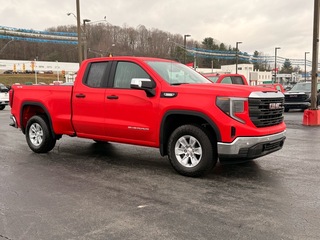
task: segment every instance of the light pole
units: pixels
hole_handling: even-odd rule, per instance
[[[86,23],[88,23],[92,20],[87,19],[83,19],[83,57],[84,55],[83,59],[87,59],[87,52],[88,54],[87,45],[87,38],[86,27]]]
[[[275,47],[275,79],[274,83],[276,83],[277,79],[276,77],[277,75],[277,50],[282,48],[278,47]]]
[[[191,36],[192,35],[187,34],[185,35],[184,36],[184,64],[186,64],[186,38]]]
[[[56,62],[57,66],[56,64],[57,73],[57,80],[59,83],[59,67],[57,59]]]
[[[238,45],[242,43],[243,42],[236,42],[236,75],[238,72]]]
[[[310,53],[309,52],[305,52],[305,81],[307,80],[306,73],[307,75],[306,66],[306,55]]]
[[[77,19],[76,15],[74,13],[70,12],[68,12],[67,15],[68,16],[72,15],[75,19]]]
[[[37,83],[37,72],[36,68],[38,57],[37,55],[35,59],[34,58],[34,62],[35,76],[35,83],[37,86],[38,81]]]
[[[8,45],[10,43],[14,41],[14,38],[13,38],[3,46],[0,50],[0,55]]]

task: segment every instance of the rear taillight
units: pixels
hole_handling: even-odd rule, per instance
[[[11,109],[13,104],[13,99],[14,91],[15,90],[11,89],[9,91],[9,102]]]

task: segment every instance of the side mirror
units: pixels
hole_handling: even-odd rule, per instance
[[[133,89],[139,89],[144,90],[147,94],[149,96],[155,96],[155,89],[156,85],[155,82],[150,79],[146,78],[133,78],[131,81],[130,87]]]

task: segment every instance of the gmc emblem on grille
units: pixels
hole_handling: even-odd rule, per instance
[[[282,108],[282,104],[280,103],[270,103],[269,105],[269,109],[273,109],[271,110],[275,109],[279,109]]]

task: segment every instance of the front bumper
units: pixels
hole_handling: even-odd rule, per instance
[[[15,117],[13,116],[15,115],[11,115],[10,118],[12,122],[13,123],[8,124],[13,127],[18,128],[17,122]]]
[[[0,99],[0,105],[9,105],[9,101],[1,101]]]
[[[232,143],[226,143],[218,142],[218,154],[220,159],[252,159],[260,157],[271,153],[281,149],[284,143],[286,137],[285,135],[286,131],[271,135],[264,136],[258,137],[239,137],[235,139]]]
[[[305,109],[311,106],[311,103],[309,102],[285,102],[284,105],[285,108],[288,109]]]

